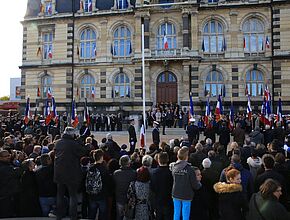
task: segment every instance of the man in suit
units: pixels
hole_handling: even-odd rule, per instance
[[[198,142],[199,138],[199,131],[198,127],[194,124],[195,120],[194,118],[190,118],[190,124],[187,128],[186,134],[187,132],[188,136],[188,139],[190,144],[192,144],[193,140],[197,140]]]
[[[130,124],[128,128],[129,138],[130,150],[130,154],[132,154],[134,152],[137,140],[135,128],[134,126],[135,122],[133,118],[132,118],[128,121],[130,121]]]
[[[157,146],[155,147],[159,147],[160,139],[159,127],[159,123],[156,121],[153,122],[153,127],[154,127],[152,131],[152,137],[153,143]]]

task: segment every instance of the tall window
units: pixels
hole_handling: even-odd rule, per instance
[[[120,73],[116,76],[115,80],[114,85],[113,97],[116,98],[123,98],[127,97],[130,98],[131,94],[130,81],[128,76],[124,73]]]
[[[225,45],[223,45],[224,41],[224,38],[223,27],[221,23],[215,20],[210,20],[205,26],[203,30],[203,37],[202,48],[204,52],[209,53],[216,53],[224,51],[224,49]]]
[[[128,6],[128,0],[116,0],[117,2],[117,8],[120,9],[124,9],[128,8],[129,4]]]
[[[90,98],[92,94],[93,87],[95,86],[95,82],[94,78],[90,75],[89,74],[85,74],[81,79],[80,84],[80,97],[83,98]]]
[[[217,71],[212,71],[207,75],[205,85],[205,95],[208,95],[212,97],[215,97],[219,95],[225,96],[225,90],[224,81],[223,77],[221,73]]]
[[[80,38],[80,58],[82,59],[91,60],[96,58],[97,51],[96,44],[96,32],[89,28],[85,28],[81,33]]]
[[[43,49],[43,59],[52,59],[53,55],[52,45],[53,41],[53,32],[45,32],[43,33],[42,33]]]
[[[167,40],[168,48],[169,49],[173,49],[177,48],[177,42],[176,29],[174,25],[170,23],[165,23],[161,25],[160,25],[158,29],[157,38],[157,44],[156,46],[157,50],[162,50],[166,49],[165,44]]]
[[[214,3],[218,2],[218,0],[208,0],[208,3]]]
[[[121,26],[117,28],[114,33],[114,41],[113,39],[114,44],[114,48],[112,52],[113,56],[122,57],[128,56],[132,53],[131,34],[130,30],[126,27],[125,26]]]
[[[244,51],[248,53],[255,53],[264,51],[264,26],[262,22],[259,19],[255,18],[250,18],[252,19],[248,19],[243,25],[244,43]]]
[[[92,12],[92,8],[93,10],[92,5],[92,0],[84,0],[84,11],[87,12]]]
[[[264,93],[264,77],[262,72],[258,70],[251,70],[246,73],[246,83],[248,90],[249,94],[251,94],[251,96],[262,96]]]
[[[49,88],[52,93],[52,77],[48,75],[45,75],[42,79],[42,98],[46,98],[47,96],[47,95]]]

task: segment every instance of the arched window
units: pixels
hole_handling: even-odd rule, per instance
[[[79,54],[81,59],[90,60],[92,60],[96,58],[97,51],[96,44],[96,35],[95,31],[90,28],[87,28],[83,30],[80,35],[80,49]]]
[[[130,98],[131,94],[130,81],[128,76],[124,73],[119,73],[116,77],[114,83],[114,88],[113,97],[116,98],[123,98],[127,97]]]
[[[210,72],[209,72],[206,78],[205,85],[205,95],[208,95],[212,97],[215,97],[219,95],[225,96],[225,88],[224,81],[223,77],[221,73],[217,71],[212,71]]]
[[[53,47],[52,49],[53,41],[53,33],[52,31],[50,32],[44,32],[42,33],[43,53],[43,59],[45,60],[52,59],[53,55]]]
[[[177,41],[176,30],[175,26],[171,23],[165,23],[161,25],[160,25],[158,29],[157,38],[157,44],[156,46],[157,50],[176,49],[177,47]]]
[[[131,37],[131,33],[129,29],[125,26],[119,26],[114,32],[114,37],[113,41],[114,45],[113,48],[112,55],[116,57],[124,57],[129,56],[132,52]]]
[[[80,85],[80,97],[83,98],[91,98],[92,96],[92,89],[94,92],[95,80],[90,74],[86,74],[81,78]]]
[[[247,20],[246,20],[243,26],[244,44],[244,51],[247,53],[255,53],[264,51],[264,26],[263,24],[259,19],[255,18],[251,18]]]
[[[48,75],[44,75],[46,76],[42,77],[42,98],[46,98],[48,95],[48,91],[49,89],[51,93],[53,92],[52,89],[52,77]]]
[[[262,96],[264,93],[264,77],[262,72],[258,70],[251,70],[246,73],[246,83],[248,90],[249,94],[252,96]]]
[[[166,71],[159,75],[157,82],[160,83],[173,83],[177,82],[176,78],[174,74],[168,71],[168,72]]]
[[[225,44],[224,37],[224,32],[222,24],[216,20],[210,20],[205,26],[203,30],[203,35],[202,50],[206,53],[218,53],[224,51],[226,46]]]

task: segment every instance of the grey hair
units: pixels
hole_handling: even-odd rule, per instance
[[[147,167],[151,167],[153,160],[153,158],[149,155],[145,155],[142,159],[142,165]]]
[[[122,167],[128,167],[129,166],[131,161],[129,156],[127,155],[123,155],[119,160],[119,165]]]
[[[73,127],[66,127],[64,131],[64,134],[71,136],[74,136],[76,131],[75,130]]]
[[[112,140],[112,134],[111,133],[107,133],[106,136],[107,141],[108,140]]]

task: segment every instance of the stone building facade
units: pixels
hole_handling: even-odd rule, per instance
[[[92,111],[115,111],[122,110],[135,113],[142,110],[142,71],[141,48],[141,25],[144,24],[146,104],[148,107],[161,102],[174,102],[186,107],[189,102],[189,92],[192,92],[196,112],[201,113],[205,110],[206,97],[210,96],[211,106],[215,105],[218,94],[223,95],[224,108],[228,110],[231,100],[239,111],[245,110],[247,100],[245,93],[246,87],[251,95],[253,111],[260,111],[265,85],[269,88],[272,95],[274,110],[280,94],[283,101],[283,109],[285,113],[290,111],[290,2],[285,0],[190,0],[186,1],[178,0],[36,0],[28,0],[27,11],[23,23],[23,56],[21,82],[21,92],[23,103],[28,94],[33,106],[44,107],[48,90],[52,92],[55,97],[59,111],[70,111],[72,99],[76,100],[79,112],[81,112],[85,96]]]

